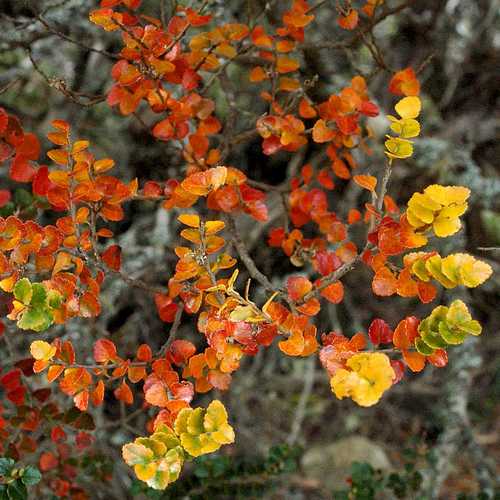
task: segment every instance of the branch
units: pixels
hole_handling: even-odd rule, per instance
[[[255,263],[249,254],[247,249],[236,226],[235,216],[233,214],[229,214],[227,218],[226,217],[228,229],[232,236],[232,240],[241,260],[247,269],[251,277],[257,281],[268,291],[273,292],[277,291],[266,276],[258,269]]]

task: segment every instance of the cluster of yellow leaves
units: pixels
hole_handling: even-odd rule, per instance
[[[149,486],[155,489],[163,490],[171,483],[178,479],[184,462],[184,452],[180,444],[179,439],[169,427],[162,425],[149,437],[138,437],[134,442],[124,445],[122,449],[122,455],[125,462],[130,466],[134,467],[134,471],[138,479],[145,482]]]
[[[404,258],[405,267],[409,267],[412,273],[424,282],[428,282],[432,276],[433,278],[446,288],[450,289],[460,285],[470,288],[474,288],[485,282],[492,275],[492,269],[490,265],[468,254],[460,253],[452,254],[444,258],[437,254],[422,252],[408,254]]]
[[[396,137],[388,135],[385,143],[386,153],[390,161],[397,158],[401,159],[411,157],[413,153],[413,142],[408,139],[416,137],[420,134],[420,124],[416,119],[420,113],[421,109],[421,102],[419,96],[409,96],[403,98],[395,105],[395,109],[400,117],[400,119],[388,114],[388,118],[391,122],[390,129],[398,135]]]
[[[180,411],[174,424],[175,433],[179,436],[182,447],[191,455],[195,457],[216,451],[224,444],[229,444],[234,442],[234,430],[228,423],[228,416],[224,406],[219,400],[215,400],[210,403],[206,410],[202,408],[185,408]]]
[[[346,397],[351,397],[358,405],[367,407],[373,405],[378,402],[385,391],[390,388],[395,377],[395,373],[391,365],[390,360],[387,355],[375,352],[373,353],[362,353],[353,355],[346,361],[346,367],[350,369],[342,368],[336,371],[330,382],[332,390],[339,399]]]
[[[467,200],[470,194],[470,189],[460,186],[452,186],[430,185],[424,189],[424,193],[414,193],[408,202],[408,206],[406,214],[409,224],[420,231],[425,231],[432,228],[436,236],[441,237],[446,237],[455,234],[461,227],[461,223],[459,218],[467,209]]]
[[[428,356],[433,354],[435,349],[441,349],[445,348],[449,345],[458,345],[464,342],[467,335],[481,335],[482,328],[478,321],[473,320],[465,303],[460,300],[456,300],[451,303],[450,307],[441,306],[436,307],[428,317],[421,321],[418,330],[420,335],[415,341],[415,346],[418,352],[424,355]]]
[[[171,483],[178,479],[187,453],[194,457],[213,452],[219,449],[222,445],[234,442],[234,430],[228,423],[228,416],[224,405],[218,400],[213,400],[206,409],[200,408],[183,408],[177,416],[172,429],[161,423],[150,437],[138,437],[134,442],[124,445],[122,449],[123,458],[128,465],[133,467],[137,478],[145,482],[151,487],[155,489],[163,490]]]

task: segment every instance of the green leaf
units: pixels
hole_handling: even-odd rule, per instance
[[[40,481],[42,477],[40,472],[37,468],[30,465],[31,466],[27,466],[21,478],[21,481],[27,486],[36,484]]]
[[[445,348],[447,345],[445,341],[441,337],[440,333],[433,330],[431,330],[431,326],[428,318],[422,321],[418,329],[422,339],[428,346],[434,349]]]
[[[14,195],[13,199],[15,204],[19,206],[24,208],[32,204],[33,200],[33,198],[31,194],[26,190],[21,188],[22,189],[16,189]]]
[[[10,500],[27,500],[28,494],[26,487],[21,481],[17,480],[8,485],[7,490],[7,495]]]
[[[24,312],[21,318],[17,323],[18,327],[24,330],[33,330],[39,332],[46,330],[53,322],[53,316],[51,312],[46,309],[36,309],[30,308]]]
[[[439,330],[442,337],[448,344],[457,345],[462,344],[466,336],[466,333],[459,330],[450,326],[444,322],[441,322],[439,326]]]
[[[54,309],[58,309],[61,305],[63,300],[63,298],[61,294],[55,290],[49,290],[47,294],[47,302],[50,308]]]
[[[0,475],[3,476],[9,476],[10,474],[11,469],[15,466],[15,461],[11,458],[3,457],[1,458],[0,459]]]
[[[32,299],[33,295],[33,287],[28,278],[23,278],[17,282],[14,287],[13,292],[15,298],[19,301],[26,305],[29,305]]]
[[[471,321],[457,325],[457,329],[458,329],[468,334],[477,336],[481,334],[482,330],[482,328],[479,322],[475,320],[471,320]]]
[[[431,355],[434,351],[434,349],[429,346],[424,342],[422,338],[417,338],[415,341],[415,346],[417,351],[421,354],[427,356]]]
[[[31,306],[38,308],[47,307],[47,291],[44,285],[40,283],[33,283],[32,288],[33,286],[33,295],[31,301]]]

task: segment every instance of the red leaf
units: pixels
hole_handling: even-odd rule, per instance
[[[46,196],[48,192],[51,182],[48,177],[49,171],[47,166],[43,166],[38,169],[33,178],[32,183],[32,190],[35,195],[42,196]]]
[[[137,352],[137,360],[146,362],[151,360],[152,358],[152,351],[149,345],[145,344],[142,344],[138,347]]]
[[[40,457],[39,462],[39,466],[41,471],[44,472],[48,471],[57,467],[58,467],[58,460],[55,455],[51,452],[44,452]]]
[[[1,189],[0,192],[0,208],[4,206],[9,202],[11,198],[11,194],[9,190],[3,189]]]
[[[155,294],[155,301],[159,316],[162,321],[170,323],[174,321],[178,306],[168,295],[161,294],[157,293],[159,294]]]
[[[173,137],[174,133],[174,128],[170,120],[167,118],[157,123],[152,130],[152,134],[157,138],[161,140],[167,141]]]
[[[117,245],[113,245],[108,248],[102,253],[101,257],[104,263],[111,269],[115,271],[119,271],[121,266],[121,247]]]
[[[446,351],[442,349],[437,349],[429,356],[427,356],[427,360],[433,365],[439,368],[441,368],[447,365],[448,361],[448,356]]]
[[[374,319],[371,323],[368,330],[368,334],[372,343],[375,345],[382,343],[391,343],[393,336],[393,331],[385,321],[381,319]]]
[[[175,340],[170,347],[168,354],[168,359],[174,363],[179,366],[187,363],[190,357],[196,353],[196,347],[191,342],[184,340]]]
[[[391,360],[391,365],[395,373],[395,377],[393,381],[393,385],[397,383],[403,378],[404,374],[404,364],[402,361],[398,360]]]
[[[17,182],[29,182],[33,177],[35,173],[35,169],[29,164],[29,159],[22,155],[17,154],[11,164],[9,174],[12,179]]]

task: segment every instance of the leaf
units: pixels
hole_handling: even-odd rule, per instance
[[[387,156],[392,159],[398,158],[401,159],[407,158],[412,156],[413,152],[413,147],[412,142],[406,139],[402,139],[398,137],[393,137],[387,136],[389,139],[385,141],[386,153]]]
[[[46,330],[53,322],[54,319],[52,314],[49,310],[45,309],[36,309],[32,308],[25,311],[22,315],[21,319],[17,322],[17,326],[22,329],[27,330],[33,330],[38,332]]]
[[[183,224],[196,229],[200,227],[200,219],[199,215],[193,214],[182,214],[178,216],[178,220]]]
[[[287,292],[291,300],[296,301],[300,300],[305,295],[312,290],[312,284],[307,278],[300,276],[293,276],[288,278],[287,283]]]
[[[394,331],[393,338],[394,346],[401,350],[407,350],[411,348],[415,339],[418,335],[418,327],[420,322],[418,318],[414,316],[409,316],[400,321]]]
[[[385,321],[381,319],[374,319],[371,323],[368,329],[368,334],[371,341],[375,345],[382,343],[391,343],[393,338],[393,331]]]
[[[30,281],[26,278],[22,278],[22,279],[18,281],[14,287],[13,291],[14,297],[25,305],[29,305],[32,299],[33,293],[33,289]]]
[[[381,296],[390,296],[396,293],[397,287],[397,280],[395,276],[387,267],[383,266],[376,272],[373,278],[372,283],[372,289],[375,294]]]
[[[292,72],[297,70],[300,66],[299,62],[295,59],[285,56],[278,56],[276,60],[276,68],[277,72],[282,74]]]
[[[112,245],[105,250],[101,255],[102,261],[111,269],[118,272],[121,267],[121,249],[119,245]]]
[[[97,363],[106,363],[114,360],[117,356],[117,350],[115,344],[111,340],[107,339],[100,339],[95,342],[94,346],[93,351],[94,358]]]
[[[312,133],[312,137],[314,142],[319,143],[323,143],[331,141],[335,135],[334,131],[329,128],[326,124],[325,120],[321,119],[315,122]]]
[[[395,105],[395,109],[398,114],[404,119],[414,119],[418,117],[420,113],[421,109],[421,102],[419,96],[409,96],[402,99]]]
[[[38,340],[32,342],[30,346],[30,352],[34,359],[39,360],[46,361],[50,361],[56,353],[57,350],[55,346],[50,345],[48,342]]]
[[[28,486],[36,484],[41,481],[42,476],[40,472],[37,468],[30,465],[28,465],[24,470],[24,472],[21,478],[22,482],[26,485]]]
[[[425,356],[418,352],[412,351],[403,351],[403,358],[408,367],[414,372],[418,372],[422,371],[425,366]]]
[[[348,30],[354,30],[358,24],[359,20],[359,15],[356,9],[351,9],[347,15],[340,15],[337,20],[338,25],[342,28]]]
[[[114,160],[113,160],[109,158],[105,158],[105,159],[98,160],[93,163],[93,169],[96,173],[101,174],[113,168],[115,164]]]
[[[353,181],[361,187],[368,190],[368,191],[372,192],[374,191],[377,184],[377,180],[378,179],[373,176],[369,175],[355,175],[357,176],[353,176]]]
[[[132,392],[130,388],[123,379],[122,382],[119,387],[115,389],[114,394],[116,398],[117,399],[123,402],[128,405],[129,405],[133,404],[133,400],[134,400]]]
[[[54,149],[47,152],[47,156],[51,159],[57,164],[63,166],[67,166],[68,164],[69,155],[68,155],[67,151],[66,151],[62,149]]]
[[[321,291],[321,296],[326,298],[329,301],[335,304],[342,302],[344,295],[344,287],[340,280],[329,285]]]

